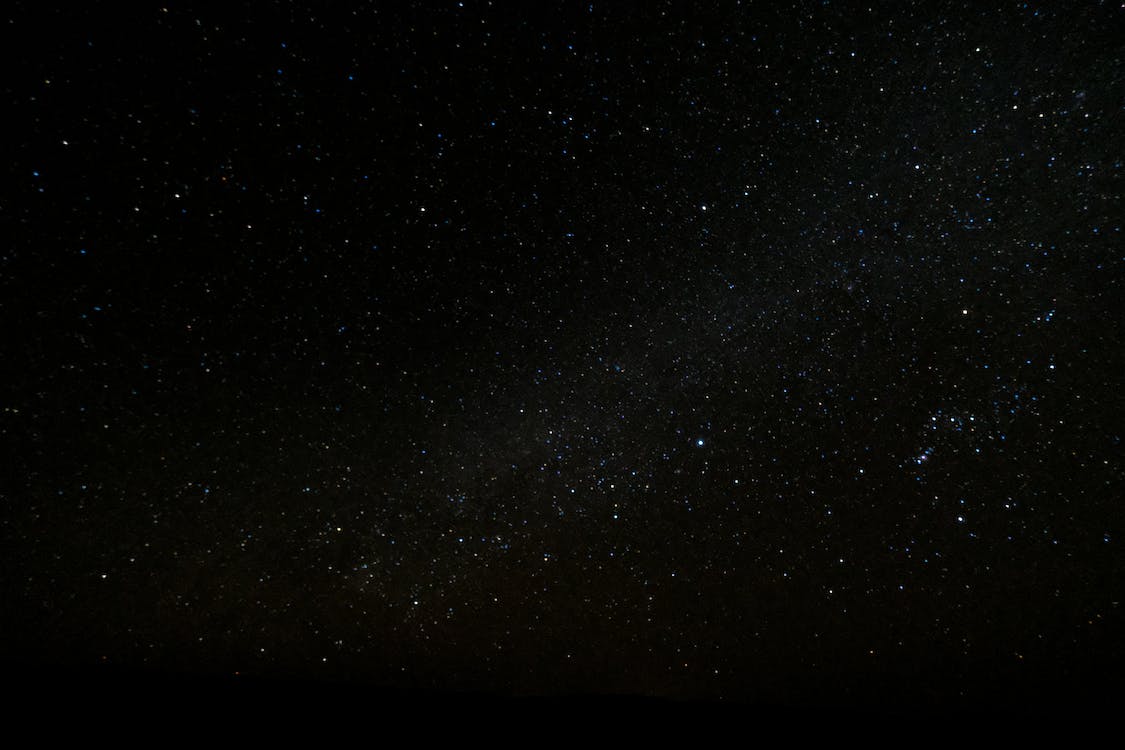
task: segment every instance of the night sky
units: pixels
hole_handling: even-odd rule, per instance
[[[155,4],[121,16],[89,3],[57,11],[15,2],[3,14],[6,179],[0,197],[0,312],[5,327],[0,390],[0,657],[17,663],[279,678],[497,696],[630,696],[795,705],[1004,704],[1103,695],[1125,664],[1125,398],[1122,391],[1122,7],[1108,2],[499,3],[465,2]]]

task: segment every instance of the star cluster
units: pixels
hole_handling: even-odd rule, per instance
[[[5,657],[355,680],[394,687],[542,694],[601,693],[739,700],[993,699],[1092,686],[1122,660],[1121,151],[1121,9],[1110,4],[790,3],[505,4],[467,1],[315,9],[302,3],[151,7],[124,21],[95,10],[14,12],[7,26],[22,60],[3,91],[14,128],[0,252],[0,304],[8,332],[2,389],[4,594],[0,594]]]

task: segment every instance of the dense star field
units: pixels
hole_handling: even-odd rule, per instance
[[[467,1],[323,6],[294,2],[150,6],[121,17],[93,5],[46,12],[25,1],[6,9],[3,34],[14,57],[3,85],[8,176],[0,203],[0,311],[3,317],[0,658],[24,663],[343,680],[397,690],[481,691],[498,695],[618,695],[826,705],[1095,699],[1123,667],[1125,528],[1122,447],[1122,10],[1118,3],[508,3]]]

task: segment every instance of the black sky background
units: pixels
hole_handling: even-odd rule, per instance
[[[35,663],[351,681],[398,690],[482,691],[499,695],[619,695],[791,703],[1096,700],[1118,685],[1122,653],[1121,8],[1107,3],[680,4],[468,3],[289,4],[39,10],[17,2],[4,14],[7,179],[1,200],[0,303],[3,319],[0,647],[4,659]]]

